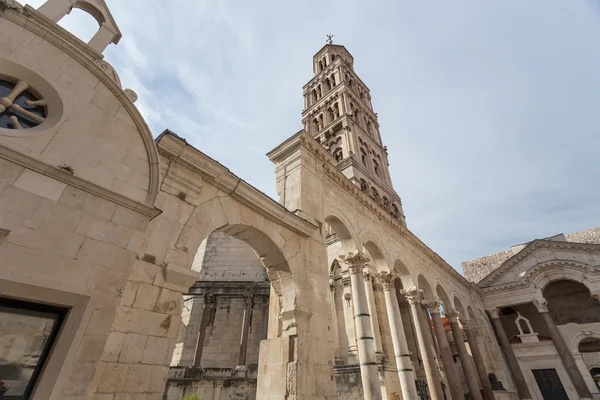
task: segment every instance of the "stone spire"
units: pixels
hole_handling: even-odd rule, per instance
[[[404,216],[400,198],[393,188],[389,171],[387,149],[383,144],[379,128],[378,118],[372,107],[370,91],[354,71],[353,63],[354,59],[344,46],[332,44],[329,39],[326,45],[313,56],[313,69],[315,76],[303,87],[304,101],[304,109],[302,116],[304,128],[310,134],[335,158],[338,168],[355,184],[359,187],[391,215],[405,225]]]

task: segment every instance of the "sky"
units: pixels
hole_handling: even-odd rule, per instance
[[[388,146],[391,177],[395,188],[402,199],[408,227],[459,272],[461,262],[508,249],[513,245],[560,233],[570,233],[600,226],[600,187],[598,179],[600,141],[600,4],[595,0],[416,1],[412,0],[253,1],[205,0],[105,0],[124,36],[118,45],[105,50],[106,60],[116,68],[124,87],[134,89],[140,98],[136,103],[155,136],[170,129],[276,200],[274,167],[264,154],[301,129],[302,86],[313,77],[312,56],[325,44],[326,34],[334,34],[334,43],[344,45],[354,57],[354,70],[370,89],[384,144]],[[89,39],[97,29],[94,19],[76,9],[60,24],[83,39]],[[31,0],[27,3],[37,8],[45,0]]]

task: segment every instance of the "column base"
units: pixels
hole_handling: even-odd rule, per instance
[[[247,373],[247,366],[245,365],[240,365],[236,366],[233,372],[233,376],[237,377],[241,377],[245,378]]]

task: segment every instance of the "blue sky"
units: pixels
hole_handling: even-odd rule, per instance
[[[121,43],[106,50],[106,59],[116,68],[124,85],[139,94],[138,105],[155,135],[169,128],[261,190],[276,198],[274,168],[264,154],[301,128],[302,87],[312,76],[312,55],[324,45],[327,33],[334,33],[334,43],[343,44],[355,57],[355,71],[370,88],[375,110],[378,114],[382,136],[389,150],[390,168],[394,186],[403,201],[408,227],[459,271],[460,262],[506,249],[512,245],[562,232],[571,233],[600,225],[600,186],[597,179],[600,142],[600,5],[595,0],[528,0],[427,2],[410,0],[370,1],[330,1],[106,0],[123,34]],[[98,27],[75,11],[60,23],[84,39]],[[39,6],[44,0],[30,0],[29,5]]]

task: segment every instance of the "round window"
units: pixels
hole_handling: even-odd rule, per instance
[[[35,127],[44,122],[47,116],[47,102],[32,92],[27,82],[23,80],[12,82],[4,79],[0,79],[0,128],[20,130]]]

